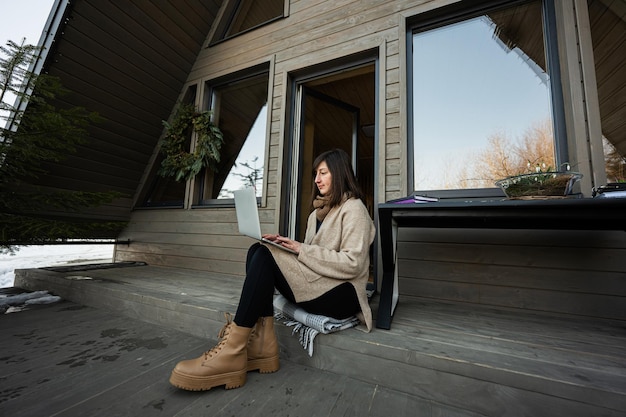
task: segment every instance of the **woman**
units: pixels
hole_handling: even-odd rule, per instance
[[[362,200],[363,196],[352,170],[349,156],[343,150],[331,150],[320,155],[314,162],[314,192],[312,198],[312,212],[308,219],[304,243],[278,235],[263,235],[269,239],[295,251],[295,254],[258,243],[249,248],[246,264],[246,276],[234,322],[229,317],[219,335],[221,339],[218,345],[198,358],[179,362],[171,373],[170,382],[180,388],[194,391],[207,390],[224,384],[227,389],[240,387],[245,384],[247,372],[257,370],[262,373],[276,372],[279,368],[278,346],[273,325],[273,297],[275,288],[285,297],[311,313],[343,319],[356,314],[369,332],[373,324],[366,292],[366,287],[369,274],[369,249],[375,234],[374,225]]]

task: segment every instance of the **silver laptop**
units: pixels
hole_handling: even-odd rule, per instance
[[[258,212],[256,196],[253,188],[245,188],[245,189],[234,191],[234,195],[237,218],[240,233],[247,236],[282,249],[295,254],[296,252],[279,244],[263,238],[261,234],[260,223]]]

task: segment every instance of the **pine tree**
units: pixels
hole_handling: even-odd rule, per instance
[[[45,163],[61,161],[66,155],[76,151],[76,146],[86,141],[87,135],[86,127],[98,121],[100,116],[81,107],[61,108],[54,105],[56,99],[67,93],[57,77],[35,74],[30,70],[41,48],[26,44],[24,39],[20,45],[8,40],[6,47],[0,46],[0,127],[0,154],[0,252],[13,252],[20,245],[52,243],[65,240],[114,235],[125,225],[121,222],[107,222],[81,221],[61,213],[78,212],[86,208],[99,206],[121,196],[117,192],[91,192],[64,190],[50,191],[37,186],[36,180],[47,173]],[[16,105],[8,103],[14,97]]]

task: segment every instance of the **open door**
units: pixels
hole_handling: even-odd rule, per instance
[[[301,86],[301,116],[299,126],[299,172],[297,176],[300,180],[295,196],[297,210],[295,214],[293,226],[294,235],[297,240],[303,241],[306,228],[306,221],[310,212],[310,201],[313,190],[313,161],[321,153],[331,149],[340,148],[352,157],[352,163],[354,168],[358,165],[356,152],[358,140],[359,109],[351,105],[319,92],[305,86]]]
[[[364,65],[331,73],[324,76],[297,83],[295,91],[294,128],[291,146],[291,175],[288,181],[288,197],[286,202],[288,207],[287,230],[289,236],[302,241],[306,230],[306,222],[311,210],[310,203],[313,188],[313,161],[320,153],[332,149],[339,148],[351,155],[353,168],[366,198],[366,205],[372,218],[375,218],[374,206],[375,198],[375,141],[376,105],[375,82],[376,66],[373,61]],[[372,266],[377,258],[372,256]]]

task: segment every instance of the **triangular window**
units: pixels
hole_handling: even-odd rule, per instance
[[[260,66],[227,76],[222,79],[207,82],[205,96],[210,97],[208,105],[212,112],[224,138],[220,159],[215,172],[203,170],[196,179],[194,200],[198,205],[219,204],[218,200],[233,199],[232,191],[244,187],[253,186],[257,191],[257,196],[261,196],[263,185],[263,178],[265,158],[265,149],[267,130],[267,109],[269,74],[267,65]]]
[[[285,4],[285,0],[231,0],[226,2],[222,15],[211,39],[211,44],[217,43],[223,40],[228,39],[256,28],[271,22],[284,16]]]

